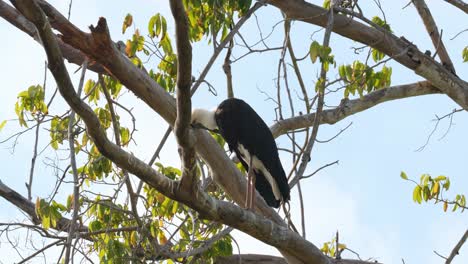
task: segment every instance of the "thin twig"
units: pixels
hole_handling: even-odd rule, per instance
[[[68,237],[65,244],[66,248],[64,264],[68,264],[70,262],[71,252],[71,243],[73,238],[74,238],[76,226],[77,221],[80,207],[79,202],[79,181],[78,170],[76,162],[74,141],[75,133],[74,135],[75,112],[72,108],[69,115],[68,132],[68,137],[70,152],[70,162],[72,170],[74,184],[73,193],[73,213],[70,227]],[[86,70],[89,62],[85,60],[82,66],[82,73],[79,82],[77,94],[80,97],[83,87]]]
[[[317,137],[320,120],[324,104],[324,91],[326,84],[326,76],[327,72],[325,68],[325,61],[323,61],[321,67],[320,78],[321,84],[318,90],[318,101],[316,114],[314,118],[313,127],[311,135],[308,141],[307,146],[303,154],[299,168],[294,178],[290,182],[290,188],[293,188],[296,183],[301,179],[310,160],[310,155]],[[332,1],[331,7],[328,14],[328,19],[325,33],[322,46],[327,48],[329,45],[332,30],[334,21],[334,17],[335,7]]]
[[[339,162],[339,160],[337,160],[335,161],[322,166],[314,171],[314,172],[308,175],[302,176],[301,179],[309,178],[313,176],[317,173],[323,169],[324,169],[335,164],[338,164]]]

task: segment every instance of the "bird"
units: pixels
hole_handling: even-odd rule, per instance
[[[254,206],[255,188],[270,207],[278,208],[281,204],[290,200],[290,190],[287,178],[280,160],[276,143],[270,129],[252,107],[243,100],[235,98],[230,98],[221,102],[216,109],[210,110],[197,108],[192,111],[191,120],[192,127],[197,128],[201,128],[218,133],[224,138],[228,145],[231,152],[234,152],[248,173],[246,201],[245,207],[251,210]]]

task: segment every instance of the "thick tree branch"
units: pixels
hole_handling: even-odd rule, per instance
[[[182,177],[180,187],[186,191],[190,191],[191,188],[195,188],[196,176],[196,168],[195,151],[193,146],[194,142],[193,136],[190,133],[191,111],[191,97],[192,61],[192,49],[189,38],[189,30],[188,21],[182,0],[170,0],[170,6],[175,23],[177,54],[177,97],[176,101],[177,109],[177,117],[175,123],[174,129],[177,141],[179,145],[179,150],[182,160]]]
[[[442,40],[442,36],[439,33],[439,31],[434,19],[429,9],[424,0],[412,0],[413,3],[422,19],[435,48],[435,52],[439,57],[443,65],[451,72],[455,74],[456,72],[453,64]]]
[[[252,254],[237,254],[239,255],[234,255],[226,257],[219,257],[215,260],[214,264],[231,264],[235,263],[252,264],[287,264],[287,263],[284,259],[279,257],[266,255]]]
[[[322,113],[321,124],[333,124],[345,118],[375,106],[381,103],[393,100],[417,96],[441,93],[439,90],[426,81],[420,82],[403,85],[394,86],[377,90],[366,95],[361,98],[351,100],[347,99],[343,99],[341,103],[337,108],[325,110]],[[312,126],[315,117],[315,113],[310,114],[304,115],[282,120],[270,127],[270,128],[275,138],[290,131]]]
[[[401,64],[412,70],[417,74],[429,81],[463,108],[468,110],[468,83],[460,79],[430,57],[421,52],[412,44],[403,38],[399,38],[389,32],[379,28],[370,27],[363,24],[343,15],[336,14],[334,21],[333,31],[345,37],[365,44],[377,49],[391,57]],[[309,23],[325,27],[327,22],[327,10],[305,1],[299,0],[281,1],[283,0],[270,0],[268,3],[278,8],[285,13],[288,19],[298,20]]]
[[[239,254],[226,257],[219,257],[215,260],[214,264],[235,264],[239,263],[246,264],[287,264],[287,262],[282,258],[274,256],[254,254]],[[330,259],[330,263],[337,264],[379,264],[378,262],[366,261],[361,260],[341,259]]]
[[[468,4],[461,0],[443,0],[445,1],[460,9],[466,13],[468,14]]]

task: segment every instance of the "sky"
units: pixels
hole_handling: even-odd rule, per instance
[[[332,125],[324,125],[319,128],[318,140],[330,138],[351,123],[346,131],[329,143],[315,145],[306,175],[327,163],[339,160],[339,164],[330,167],[301,183],[304,194],[307,238],[317,246],[331,239],[337,230],[340,234],[340,241],[358,253],[362,259],[372,258],[384,263],[424,263],[435,264],[444,262],[433,251],[447,256],[468,227],[468,213],[444,213],[440,204],[415,204],[412,200],[413,184],[400,179],[400,172],[405,171],[409,177],[418,180],[421,173],[450,176],[452,185],[447,197],[460,193],[468,194],[468,179],[465,170],[467,142],[464,136],[468,128],[468,115],[463,112],[455,113],[450,131],[443,137],[449,125],[448,120],[443,120],[423,151],[415,151],[425,143],[435,124],[435,115],[442,116],[459,107],[445,95],[432,95],[384,103]],[[0,45],[4,52],[0,70],[2,74],[2,87],[0,121],[15,119],[14,104],[17,94],[31,85],[43,82],[45,54],[42,48],[28,36],[0,19],[0,34],[7,37]],[[121,34],[122,20],[128,12],[134,15],[134,27],[146,32],[148,18],[158,12],[164,15],[168,21],[168,30],[173,33],[172,19],[166,1],[113,1],[111,6],[107,1],[73,1],[71,16],[72,23],[85,30],[101,16],[106,18],[114,40],[126,40],[131,34]],[[272,52],[248,56],[232,65],[235,95],[251,104],[269,125],[274,124],[273,103],[265,94],[276,95],[275,79],[280,52]],[[429,6],[443,34],[443,38],[460,77],[468,81],[468,63],[462,63],[461,51],[467,44],[467,32],[450,41],[454,35],[468,27],[467,15],[443,1],[428,1]],[[0,145],[0,161],[0,170],[4,172],[0,178],[6,184],[27,196],[24,184],[28,177],[32,150],[33,136],[31,132],[20,137],[13,151],[11,141]],[[145,161],[150,158],[167,127],[158,116],[128,92],[122,99],[132,107],[137,119],[137,145],[131,146],[131,151]],[[433,50],[433,46],[413,6],[403,8],[408,1],[382,1],[383,10],[396,36],[404,36],[422,50]],[[209,93],[205,85],[193,97],[193,107],[213,108],[226,97],[225,78],[221,65],[224,58],[222,54],[206,78],[217,89],[218,97]],[[282,33],[281,14],[273,7],[263,7],[257,13],[258,23],[262,29],[262,34],[273,31],[268,43],[272,47],[282,46]],[[48,195],[56,172],[44,164],[51,162],[50,157],[61,163],[52,152],[46,151],[39,156],[33,192],[34,197]],[[323,31],[313,34],[320,28],[295,21],[291,35],[297,56],[305,55],[313,39],[321,43]],[[363,58],[364,54],[356,55],[351,47],[358,47],[362,45],[333,34],[331,40],[333,52],[339,65]],[[233,232],[242,253],[279,254],[275,249],[240,232]],[[213,49],[204,42],[193,46],[193,75],[200,75]],[[422,80],[416,74],[390,61],[393,70],[392,85],[404,84]],[[24,219],[23,214],[4,200],[0,198],[0,222]],[[175,166],[180,165],[176,145],[172,137],[164,148],[161,162]],[[312,90],[320,68],[305,60],[301,65],[306,85]],[[245,26],[243,35],[250,44],[260,39],[255,18],[251,18]],[[382,15],[372,0],[360,4],[367,17]],[[296,188],[292,193],[291,210],[294,222],[299,226],[299,210]],[[15,121],[9,121],[0,134],[0,142],[19,129]],[[468,263],[468,250],[466,244],[452,263],[457,264]],[[68,1],[49,1],[65,15],[68,11]],[[327,96],[327,105],[337,105],[343,94]],[[49,73],[46,88],[48,97],[56,86]],[[284,167],[288,170],[292,165],[288,156],[281,152]],[[293,71],[289,71],[292,90],[301,91],[293,77]],[[277,140],[278,146],[290,146],[284,135]],[[64,110],[65,106],[62,99],[50,112]],[[10,252],[3,240],[0,246],[0,253]],[[71,64],[68,69],[73,73],[78,67]],[[39,143],[40,149],[48,145],[45,141]],[[48,132],[42,128],[41,133],[46,139]],[[237,50],[233,55],[240,56],[243,51]],[[78,82],[79,71],[72,76]],[[355,258],[353,254],[345,253],[345,257]],[[62,193],[57,197],[64,198],[69,193]]]

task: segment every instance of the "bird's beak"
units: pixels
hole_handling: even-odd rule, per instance
[[[212,129],[214,130],[210,129],[206,128],[206,127],[199,123],[192,123],[191,125],[193,129],[203,129],[214,133],[218,133],[219,135],[219,130],[217,129]]]
[[[208,129],[199,123],[193,123],[191,124],[192,128],[197,129],[203,129],[207,130]]]

